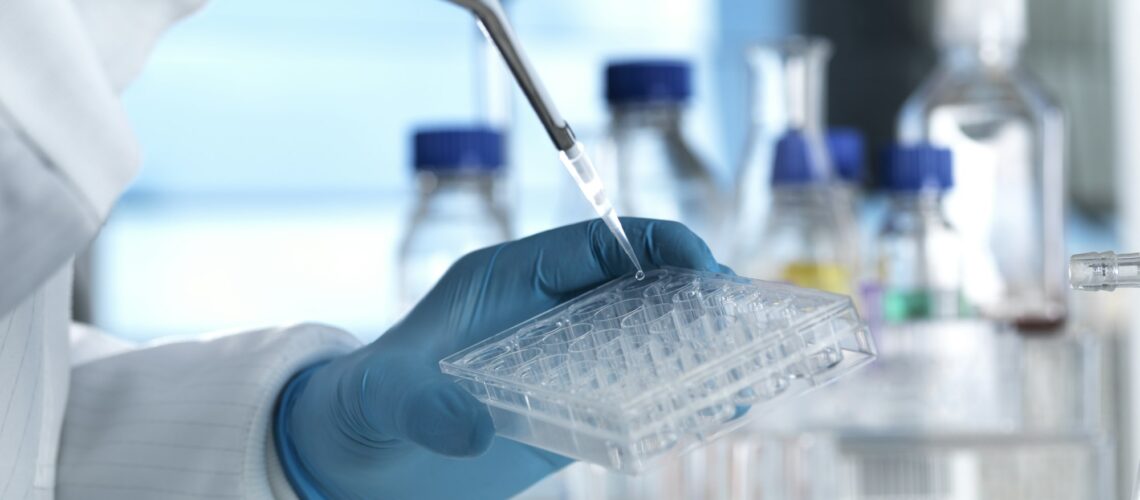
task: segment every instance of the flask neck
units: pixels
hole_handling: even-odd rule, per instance
[[[1020,63],[1022,44],[1018,42],[1008,41],[994,41],[988,42],[979,40],[974,42],[964,43],[946,44],[942,46],[941,53],[942,63],[952,69],[981,68],[992,70],[1005,70],[1015,67]]]
[[[891,195],[888,211],[888,220],[896,220],[903,219],[915,221],[927,221],[930,225],[949,226],[949,220],[945,214],[943,203],[943,192],[935,190],[925,190],[918,192],[895,193]]]
[[[909,192],[892,194],[891,199],[892,208],[897,210],[927,213],[942,213],[942,207],[943,193],[936,190],[924,190],[917,192]]]
[[[456,208],[470,207],[474,205],[485,205],[489,207],[493,205],[495,196],[496,177],[493,173],[477,172],[420,172],[418,178],[421,210],[445,210]]]
[[[938,0],[935,10],[935,42],[943,49],[945,59],[964,64],[1000,67],[1016,64],[1020,50],[1027,37],[1027,14],[1028,0]]]
[[[779,42],[755,46],[748,53],[750,81],[752,128],[756,131],[768,131],[775,134],[790,129],[802,130],[811,133],[821,133],[826,121],[826,93],[827,65],[831,55],[831,44],[823,39],[795,37]]]
[[[644,129],[648,128],[664,130],[670,132],[679,130],[684,113],[683,103],[673,102],[661,102],[659,103],[639,103],[615,105],[611,106],[612,127],[616,129]]]
[[[772,185],[772,199],[774,215],[779,215],[780,208],[791,209],[812,209],[822,207],[830,207],[837,202],[838,194],[834,187],[825,182],[819,181],[814,182],[792,183],[777,183]]]

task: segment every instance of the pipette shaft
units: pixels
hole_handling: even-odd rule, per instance
[[[499,51],[514,78],[557,149],[562,152],[574,146],[575,138],[572,130],[559,113],[523,52],[509,24],[498,0],[449,0],[455,3],[468,8],[476,17],[483,32]]]
[[[639,279],[643,274],[641,266],[595,170],[583,147],[576,139],[570,126],[560,115],[522,51],[505,16],[498,0],[448,0],[470,10],[477,18],[485,34],[496,46],[521,89],[560,154],[560,159],[574,178],[582,192],[596,212],[603,220],[635,267]]]

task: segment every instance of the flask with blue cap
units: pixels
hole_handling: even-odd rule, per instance
[[[777,149],[788,133],[798,134],[797,144],[807,148],[820,175],[831,175],[831,163],[824,138],[826,123],[826,71],[831,52],[830,42],[820,38],[797,36],[752,46],[747,53],[750,79],[751,121],[744,155],[736,173],[733,236],[737,241],[729,265],[739,268],[751,267],[757,257],[753,247],[760,239],[770,217],[770,210],[774,205],[773,169],[777,162]]]
[[[857,128],[842,126],[833,126],[828,128],[825,136],[826,146],[832,161],[834,177],[833,189],[837,198],[836,204],[841,210],[841,226],[845,231],[845,247],[849,249],[854,277],[853,284],[860,312],[866,317],[871,317],[874,311],[867,304],[878,303],[879,291],[877,265],[870,250],[874,245],[877,227],[864,223],[879,205],[866,203],[862,194],[866,153],[864,136]]]
[[[402,308],[406,309],[418,302],[457,258],[471,251],[505,241],[511,238],[507,213],[501,203],[498,185],[505,163],[503,134],[495,129],[479,126],[425,128],[415,132],[412,139],[412,162],[419,188],[419,196],[399,251],[399,291]]]
[[[889,324],[941,318],[958,318],[967,313],[962,296],[962,240],[947,218],[942,202],[943,196],[953,185],[952,154],[950,150],[925,144],[895,146],[885,151],[882,184],[891,196],[888,212],[879,235],[879,265],[882,290],[882,318]]]
[[[627,215],[681,221],[714,247],[723,213],[722,199],[711,171],[693,150],[683,131],[685,108],[693,94],[691,65],[686,61],[673,59],[645,59],[609,63],[605,70],[605,97],[611,112],[609,131],[609,155],[603,156],[606,169],[613,174],[606,181],[607,186],[612,184],[616,187],[618,212]]]
[[[745,267],[737,270],[747,275],[789,282],[796,285],[850,295],[852,291],[853,268],[856,263],[850,247],[850,215],[835,196],[833,177],[826,150],[813,142],[815,135],[792,129],[786,132],[776,143],[771,175],[772,204],[763,231],[743,260]]]

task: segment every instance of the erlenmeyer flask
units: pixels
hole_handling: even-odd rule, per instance
[[[854,216],[842,203],[835,190],[831,160],[824,137],[826,67],[831,51],[828,41],[815,38],[792,38],[776,43],[756,46],[749,54],[753,81],[753,112],[749,151],[738,176],[737,221],[738,248],[732,263],[737,270],[751,276],[788,281],[798,285],[851,294],[855,289],[852,282],[859,260],[856,249],[858,238]]]
[[[736,206],[733,239],[738,242],[731,255],[732,266],[746,266],[753,248],[763,229],[772,200],[771,181],[776,145],[788,131],[797,131],[802,135],[814,168],[824,179],[829,179],[831,167],[823,136],[826,112],[825,93],[826,69],[831,53],[830,42],[817,38],[794,37],[780,41],[753,46],[747,54],[750,67],[751,91],[751,124],[744,157],[736,176]]]

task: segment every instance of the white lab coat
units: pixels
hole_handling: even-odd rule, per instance
[[[72,256],[92,238],[139,164],[138,152],[117,95],[140,69],[154,41],[168,25],[199,7],[202,0],[0,0],[0,499],[45,498],[264,498],[293,495],[280,472],[268,430],[277,392],[292,375],[307,364],[351,350],[359,345],[352,337],[331,327],[304,325],[213,337],[122,352],[88,331],[74,335],[86,352],[72,352],[68,335]]]

